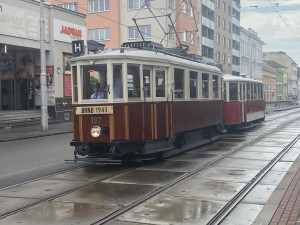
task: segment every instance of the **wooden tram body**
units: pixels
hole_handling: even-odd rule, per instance
[[[238,128],[243,126],[247,126],[251,123],[258,122],[265,119],[265,103],[263,97],[263,84],[261,81],[229,75],[228,73],[223,76],[224,82],[224,125],[228,128]]]
[[[199,145],[199,141],[207,139],[223,125],[222,74],[218,68],[201,63],[177,57],[158,52],[133,48],[109,49],[98,54],[81,56],[71,60],[72,70],[72,83],[74,135],[71,145],[76,147],[75,154],[97,157],[121,157],[132,154],[144,155],[155,154],[175,149],[182,149],[188,145]],[[92,84],[95,81],[99,82],[104,94],[104,99],[90,99],[92,93]]]

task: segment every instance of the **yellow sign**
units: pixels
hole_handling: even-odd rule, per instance
[[[113,114],[113,106],[88,106],[86,107],[76,107],[76,115],[80,115],[97,114]]]

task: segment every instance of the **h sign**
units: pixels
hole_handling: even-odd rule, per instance
[[[79,56],[83,54],[84,54],[84,40],[75,40],[77,41],[72,41],[72,54],[74,57]]]

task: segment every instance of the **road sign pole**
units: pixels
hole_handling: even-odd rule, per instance
[[[40,78],[41,102],[41,130],[43,131],[47,131],[48,129],[48,119],[47,100],[47,87],[46,66],[45,45],[45,22],[44,18],[43,1],[45,0],[40,0],[40,50],[41,70]]]

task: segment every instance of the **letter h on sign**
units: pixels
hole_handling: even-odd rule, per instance
[[[72,41],[72,54],[74,57],[79,56],[83,54],[84,54],[84,41],[82,40],[75,40],[77,41]]]

